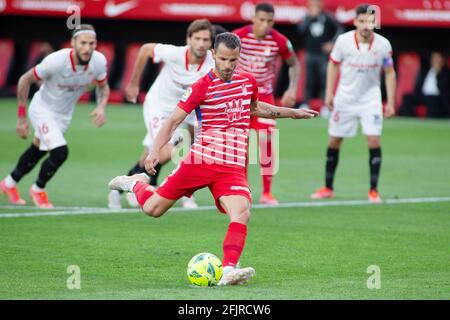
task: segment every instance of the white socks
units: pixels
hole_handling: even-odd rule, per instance
[[[42,188],[41,188],[36,185],[36,183],[34,183],[31,188],[34,192],[42,192],[46,190]]]
[[[226,266],[224,267],[223,268],[223,275],[224,275],[234,270],[234,267],[232,266]]]
[[[4,179],[6,187],[11,188],[15,187],[17,183],[11,176],[12,175],[9,175]]]

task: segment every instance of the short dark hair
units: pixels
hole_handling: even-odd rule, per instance
[[[228,30],[222,26],[218,24],[213,24],[213,26],[214,34],[212,47],[214,47],[214,42],[217,35],[225,32],[228,32]]]
[[[214,48],[216,51],[221,42],[222,43],[228,48],[233,49],[239,48],[240,51],[241,47],[241,43],[239,37],[233,33],[229,32],[219,33],[215,38],[214,44]]]
[[[375,10],[373,6],[369,4],[361,4],[355,8],[356,17],[357,17],[361,14],[374,14],[375,12]]]
[[[260,2],[262,3],[258,3],[255,7],[255,14],[260,11],[271,13],[275,13],[275,11],[274,7],[271,3],[265,2]]]
[[[197,19],[192,22],[188,27],[187,32],[187,37],[190,38],[193,34],[200,31],[205,30],[209,31],[211,36],[211,41],[213,38],[214,34],[214,30],[212,25],[209,20],[205,19]]]
[[[95,32],[95,28],[90,24],[80,24],[77,28],[73,29],[71,33],[71,37],[72,37],[76,34],[75,33],[79,31],[90,30]]]

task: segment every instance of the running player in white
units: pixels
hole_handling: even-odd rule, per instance
[[[333,180],[338,161],[340,147],[344,138],[356,135],[359,121],[361,125],[363,134],[367,136],[369,152],[370,178],[369,201],[373,203],[381,202],[377,187],[381,163],[381,151],[380,138],[382,130],[383,114],[382,99],[380,87],[380,75],[382,68],[384,71],[387,96],[387,103],[383,115],[388,118],[393,116],[395,112],[394,105],[396,85],[396,75],[393,64],[391,43],[385,38],[374,32],[376,21],[374,7],[367,5],[361,5],[356,8],[356,16],[354,23],[356,29],[343,34],[338,37],[331,53],[327,71],[326,98],[325,102],[332,112],[329,122],[329,142],[327,151],[325,187],[319,189],[310,196],[314,199],[330,198],[334,197]],[[334,98],[333,93],[337,77],[338,71],[340,71],[340,79]]]
[[[46,183],[51,179],[67,158],[68,154],[68,149],[64,134],[69,126],[75,105],[87,86],[94,82],[97,82],[97,106],[90,115],[93,119],[94,126],[101,127],[105,122],[105,110],[110,92],[107,82],[107,61],[102,53],[95,51],[97,42],[94,28],[90,25],[82,25],[72,32],[71,44],[73,48],[59,50],[49,55],[39,64],[25,73],[20,79],[18,85],[18,119],[16,127],[16,131],[20,138],[26,139],[29,132],[26,107],[30,85],[42,80],[42,85],[32,98],[29,109],[29,117],[35,133],[31,146],[21,155],[15,168],[9,175],[0,182],[0,190],[7,195],[10,202],[17,205],[25,205],[26,201],[22,199],[16,185],[21,180],[23,176],[30,172],[36,165],[48,152],[49,156],[43,161],[37,180],[30,188],[30,196],[33,202],[40,208],[53,208],[45,189]]]
[[[214,61],[210,50],[214,33],[212,24],[206,19],[192,21],[187,30],[187,46],[178,46],[156,43],[146,43],[140,49],[134,68],[132,78],[126,89],[127,99],[131,102],[136,103],[139,92],[140,79],[148,59],[152,59],[154,63],[164,62],[164,64],[158,76],[150,88],[146,96],[143,109],[144,121],[147,128],[147,134],[143,142],[144,150],[137,164],[128,172],[130,176],[137,173],[145,172],[144,161],[148,154],[148,150],[152,149],[154,140],[162,126],[163,122],[169,117],[186,90],[190,86],[214,67]],[[173,148],[183,133],[179,129],[174,135],[172,140],[163,148],[162,153],[161,165],[170,160]],[[121,199],[119,191],[113,189],[108,196],[108,208],[117,209],[121,208]],[[184,122],[190,130],[193,138],[193,129],[196,124],[195,113],[191,113]],[[183,197],[181,201],[184,208],[197,208],[194,198]],[[127,193],[127,200],[131,206],[139,206],[133,193]],[[157,184],[157,176],[152,176],[150,183],[155,187]],[[160,171],[160,164],[156,169]]]

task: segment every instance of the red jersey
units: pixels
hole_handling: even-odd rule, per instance
[[[273,85],[275,78],[276,62],[279,55],[284,59],[288,59],[294,54],[292,46],[290,42],[286,37],[276,30],[272,28],[271,32],[262,39],[257,39],[252,31],[252,25],[248,25],[233,31],[241,40],[241,51],[239,61],[238,70],[250,73],[255,77],[259,90],[259,94],[264,95],[268,95],[273,93]]]
[[[187,90],[178,104],[187,114],[195,110],[200,127],[200,131],[196,138],[186,159],[199,164],[214,164],[244,168],[246,167],[246,160],[250,118],[250,102],[258,100],[258,91],[255,79],[252,75],[242,72],[235,72],[230,81],[224,81],[217,77],[211,70],[208,74],[201,78]]]

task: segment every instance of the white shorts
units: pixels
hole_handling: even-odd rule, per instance
[[[161,128],[164,121],[168,119],[172,113],[172,111],[166,111],[171,109],[169,108],[161,108],[155,100],[151,103],[147,103],[148,99],[146,99],[143,109],[144,121],[147,129],[147,133],[142,142],[143,146],[150,150],[153,148],[153,144],[155,139]],[[188,131],[188,125],[196,127],[197,123],[196,117],[194,112],[186,117],[181,126],[179,126],[171,138],[170,143],[175,143],[181,138],[185,141],[189,138],[190,140],[190,135]]]
[[[67,145],[64,135],[70,125],[71,117],[66,115],[60,115],[54,112],[44,109],[46,107],[38,106],[37,103],[32,101],[29,110],[29,118],[34,129],[34,136],[40,140],[40,144],[39,149],[43,151],[49,151],[61,146]]]
[[[367,136],[381,136],[383,120],[382,108],[380,107],[363,108],[359,110],[352,109],[350,110],[344,110],[341,108],[335,108],[332,112],[329,120],[328,135],[334,137],[352,137],[357,134],[358,122],[361,124],[363,134]]]

